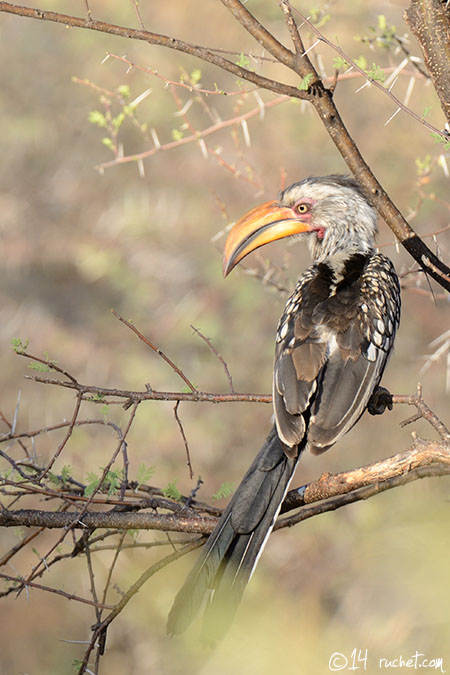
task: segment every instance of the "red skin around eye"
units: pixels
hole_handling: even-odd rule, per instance
[[[304,204],[308,205],[311,209],[316,202],[316,200],[305,197],[294,204],[292,208],[298,218],[300,216],[303,221],[308,221],[311,217],[311,212],[309,211],[305,213],[298,213],[297,209],[299,205]],[[311,232],[312,231],[316,232],[317,238],[321,240],[324,239],[326,227],[320,226],[316,228],[312,228]]]

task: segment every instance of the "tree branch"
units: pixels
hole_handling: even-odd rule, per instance
[[[349,168],[358,180],[367,197],[398,238],[401,243],[422,268],[444,288],[450,292],[450,268],[441,261],[426,245],[414,231],[386,193],[365,161],[345,126],[329,90],[325,89],[321,95],[315,95],[311,101],[327,131]],[[315,26],[286,0],[283,0],[305,23],[321,37]]]
[[[136,39],[189,54],[225,70],[260,87],[295,98],[311,101],[332,140],[351,171],[360,183],[368,198],[408,252],[430,276],[450,292],[450,269],[431,251],[410,226],[384,190],[368,166],[347,130],[333,101],[331,91],[325,88],[319,75],[305,54],[299,57],[281,44],[258,22],[239,0],[222,0],[247,31],[284,65],[304,77],[304,73],[312,75],[311,87],[307,91],[264,77],[238,65],[204,47],[153,32],[128,28],[90,19],[84,19],[59,13],[24,7],[0,0],[0,11],[32,18],[60,23],[70,26],[103,32],[131,39]],[[283,12],[288,8],[301,17],[317,33],[316,27],[286,0],[282,0]]]
[[[411,0],[411,5],[405,12],[404,17],[418,41],[424,55],[425,62],[440,100],[442,109],[448,122],[450,123],[450,15],[448,3],[441,0]]]
[[[317,480],[289,492],[283,504],[282,513],[311,504],[313,505],[303,509],[291,519],[280,520],[275,528],[285,527],[325,512],[368,497],[426,476],[439,476],[450,475],[450,443],[439,442],[416,439],[413,444],[407,451],[363,467],[336,474],[324,474]],[[210,534],[217,523],[217,518],[184,513],[182,509],[176,513],[169,514],[85,511],[77,521],[74,512],[54,512],[27,509],[13,510],[2,509],[0,513],[0,526],[9,527],[25,526],[30,527],[60,528],[73,527],[80,529],[93,528],[104,528],[121,530],[136,529],[181,532],[193,534]],[[367,488],[366,492],[358,492],[363,488]]]
[[[95,20],[82,18],[37,8],[30,8],[7,2],[0,1],[0,11],[35,19],[60,23],[67,26],[87,29],[110,34],[121,37],[139,40],[185,53],[217,66],[222,69],[227,71],[240,78],[251,82],[260,87],[282,94],[297,98],[310,100],[308,93],[286,84],[264,77],[238,65],[205,47],[185,42],[176,38],[147,31],[130,28]]]

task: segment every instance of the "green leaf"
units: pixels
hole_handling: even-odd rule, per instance
[[[364,55],[362,55],[355,59],[355,64],[361,69],[365,71],[367,67],[367,61]]]
[[[120,85],[117,89],[118,93],[124,98],[126,99],[130,97],[130,88],[128,85],[124,84],[125,85]]]
[[[373,62],[371,67],[365,71],[368,77],[373,80],[376,81],[384,82],[385,78],[385,74],[381,67],[374,63]]]
[[[25,353],[29,343],[29,340],[22,341],[20,338],[13,338],[11,341],[12,347],[15,353]]]
[[[250,71],[250,63],[249,59],[245,54],[241,52],[237,61],[237,65],[243,68],[249,69]]]
[[[203,72],[199,69],[195,69],[191,72],[190,77],[191,82],[194,86],[196,85],[201,81],[202,73]]]
[[[355,63],[360,69],[364,71],[368,78],[378,81],[383,82],[385,78],[385,75],[381,67],[374,63],[369,67],[368,66],[367,61],[364,55],[362,55],[356,59],[355,58]]]
[[[30,363],[27,367],[35,371],[40,372],[50,372],[51,370],[50,366],[49,365],[37,362]]]
[[[332,66],[335,70],[346,69],[350,66],[349,65],[348,63],[343,57],[339,56],[335,57],[333,61]]]
[[[444,149],[450,149],[450,136],[448,141],[439,134],[434,132],[430,134],[436,144],[442,144],[444,145]]]
[[[378,29],[382,32],[384,32],[386,30],[387,26],[387,21],[385,15],[381,14],[377,16],[378,20]]]
[[[313,74],[309,72],[302,80],[298,86],[298,89],[302,91],[307,91],[313,78]]]
[[[427,174],[430,172],[431,168],[432,157],[431,154],[427,154],[423,160],[418,157],[415,160],[416,167],[418,176],[422,176]]]
[[[430,116],[432,108],[432,106],[426,106],[422,114],[422,118],[424,119]]]
[[[114,144],[110,137],[106,137],[102,139],[102,143],[107,147],[112,150],[114,149]]]
[[[331,18],[331,14],[323,12],[323,10],[319,8],[312,8],[309,13],[310,17],[310,21],[318,28],[320,28],[326,24]]]
[[[108,495],[111,496],[115,494],[119,491],[122,480],[123,473],[122,470],[108,470],[105,481],[108,485]]]
[[[100,482],[100,477],[96,474],[92,472],[87,472],[87,478],[88,482],[85,488],[84,492],[84,496],[90,496],[98,489]]]
[[[105,116],[99,111],[98,110],[94,110],[89,113],[88,118],[89,122],[99,127],[100,128],[105,128],[107,125]]]
[[[116,117],[112,118],[112,123],[116,132],[118,131],[125,118],[125,116],[124,112],[120,112]]]
[[[72,467],[69,465],[65,465],[62,467],[61,474],[61,478],[64,483],[68,481],[69,478],[71,478],[72,471]]]
[[[176,141],[178,141],[182,139],[184,135],[184,133],[182,130],[176,129],[172,129],[172,138]]]
[[[136,479],[139,488],[143,484],[147,483],[147,482],[154,473],[156,469],[155,465],[148,466],[144,463],[141,463],[138,468],[137,473]]]
[[[52,484],[59,485],[60,481],[59,477],[55,474],[51,472],[49,474],[49,479]]]
[[[176,501],[181,501],[182,497],[182,495],[178,489],[176,485],[176,480],[172,481],[174,482],[170,482],[166,488],[162,490],[163,495],[168,498],[172,499]]]
[[[219,488],[217,492],[212,496],[212,501],[217,501],[228,497],[232,494],[233,494],[235,488],[234,487],[232,483],[228,482],[224,482]]]
[[[105,399],[105,395],[101,393],[94,393],[90,398],[91,401],[98,401],[100,402],[104,400]]]

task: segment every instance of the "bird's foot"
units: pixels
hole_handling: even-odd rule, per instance
[[[369,414],[374,415],[379,415],[384,413],[386,409],[392,410],[393,406],[392,398],[392,394],[384,387],[378,386],[374,391],[368,403],[367,408]]]

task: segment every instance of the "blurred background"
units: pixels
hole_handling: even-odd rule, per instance
[[[275,329],[289,289],[309,262],[302,245],[273,244],[224,281],[220,272],[225,227],[258,202],[273,198],[281,187],[310,175],[348,171],[312,110],[302,103],[285,102],[263,109],[276,95],[258,91],[186,55],[100,33],[0,14],[2,78],[0,93],[1,152],[0,231],[2,249],[0,323],[2,389],[0,411],[11,422],[20,393],[17,427],[20,431],[56,424],[73,414],[74,393],[29,381],[28,362],[13,354],[12,339],[29,340],[29,352],[53,359],[85,384],[142,390],[147,382],[155,389],[180,391],[184,386],[167,365],[112,316],[114,307],[170,356],[201,391],[226,392],[229,386],[221,364],[190,326],[208,336],[229,366],[236,391],[270,393]],[[368,651],[367,672],[378,672],[378,658],[410,657],[417,651],[430,658],[450,659],[448,560],[450,552],[448,520],[448,479],[427,479],[312,520],[272,536],[231,633],[215,652],[205,652],[197,643],[198,625],[186,636],[172,641],[165,636],[166,615],[195,553],[170,566],[149,581],[110,628],[101,673],[274,673],[326,672],[333,651],[351,658],[352,649]],[[385,189],[421,235],[440,233],[425,241],[448,262],[450,214],[448,157],[423,126],[401,111],[385,126],[397,107],[385,95],[355,78],[338,83],[335,98],[350,132]],[[190,447],[195,477],[190,481],[182,439],[170,403],[149,402],[140,406],[129,436],[130,478],[142,463],[156,467],[151,482],[163,488],[171,482],[188,495],[200,474],[204,481],[199,497],[208,502],[224,481],[237,484],[270,428],[271,407],[261,404],[181,404],[179,411]],[[92,608],[35,590],[1,600],[0,673],[67,674],[84,653],[83,645],[67,642],[88,640],[95,616]],[[395,393],[413,393],[420,379],[427,404],[448,424],[449,373],[445,334],[449,327],[449,305],[438,286],[410,273],[404,279],[402,324],[383,384]],[[148,30],[236,52],[231,59],[298,85],[290,74],[246,55],[262,53],[219,2],[175,0],[140,5],[142,20]],[[423,421],[402,429],[398,424],[414,411],[399,406],[381,418],[364,416],[356,428],[324,457],[305,456],[295,480],[298,486],[328,472],[344,471],[404,451],[411,444],[411,430],[432,439],[435,433]],[[407,2],[353,2],[328,2],[316,15],[317,24],[353,58],[361,56],[392,71],[404,56],[373,41],[384,25],[380,15],[402,36],[408,31],[401,17]],[[117,442],[108,428],[77,429],[54,470],[70,465],[74,477],[83,482],[107,463]],[[432,87],[408,63],[395,85],[394,93],[440,129],[445,122]],[[200,142],[180,144],[142,160],[98,168],[114,159],[114,149],[126,156],[180,140],[217,123],[254,111],[247,124],[229,124]],[[42,583],[89,597],[89,582],[84,561],[78,558],[48,571]],[[162,554],[139,550],[122,553],[116,571],[117,589],[124,591]],[[140,24],[132,2],[90,0],[93,18],[138,28]],[[26,575],[56,537],[48,533],[14,559],[5,573]],[[288,45],[288,37],[277,2],[253,0],[246,5]],[[395,245],[391,231],[380,222],[379,244],[402,274],[415,269],[411,259]],[[35,452],[43,464],[52,456],[64,432],[38,438]],[[85,2],[41,1],[40,8],[85,16]],[[326,75],[332,77],[335,54],[321,46],[314,57]],[[202,95],[168,84],[181,81],[231,95]],[[2,532],[2,552],[10,548],[27,534],[13,529]],[[112,554],[107,551],[94,559],[99,580],[106,575]],[[116,406],[103,414],[124,427],[130,413]],[[101,417],[98,406],[84,403],[81,417]],[[157,71],[162,79],[124,61]],[[405,46],[419,56],[414,39]],[[146,532],[138,541],[150,541],[156,537]],[[299,3],[300,10],[311,13],[309,4]],[[71,551],[70,539],[60,549]]]

